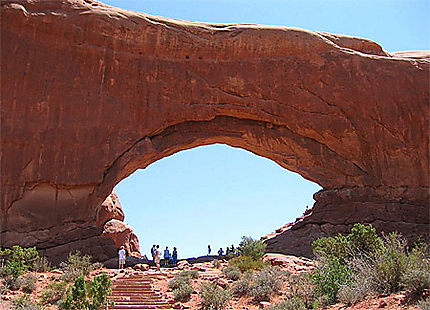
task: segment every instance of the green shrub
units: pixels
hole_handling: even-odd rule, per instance
[[[350,253],[352,256],[363,255],[368,255],[374,253],[378,251],[382,248],[382,241],[380,237],[376,233],[375,228],[371,225],[364,225],[359,223],[355,223],[351,229],[351,232],[347,235],[347,239],[349,246]]]
[[[55,304],[60,300],[61,300],[65,292],[67,285],[67,283],[63,281],[64,282],[53,282],[49,283],[47,287],[41,291],[40,300],[42,304]]]
[[[253,297],[254,301],[258,302],[265,301],[269,301],[274,294],[278,294],[282,287],[283,282],[285,278],[285,273],[278,268],[274,267],[267,267],[260,271],[256,272],[253,276],[249,288],[249,295]]]
[[[405,289],[412,295],[417,298],[419,298],[424,294],[425,290],[430,287],[430,260],[427,254],[427,245],[422,244],[415,247],[411,252],[408,257],[408,261],[406,270],[402,275],[400,279],[400,283],[401,287]]]
[[[266,309],[268,310],[306,310],[307,308],[304,302],[298,297],[295,296],[288,298],[281,302],[275,304]]]
[[[32,302],[30,299],[29,295],[25,294],[23,295],[22,295],[13,299],[12,303],[14,307],[14,309],[19,310],[39,310],[40,308],[41,307],[37,304]]]
[[[241,274],[239,268],[233,265],[228,265],[230,266],[227,266],[222,269],[222,273],[229,279],[235,281],[236,281],[240,278]]]
[[[60,302],[60,309],[69,310],[81,310],[85,309],[92,310],[99,310],[104,308],[110,304],[107,298],[111,292],[111,282],[108,276],[104,273],[94,277],[93,281],[85,281],[83,275],[76,278],[73,285],[69,286],[66,291],[65,297]]]
[[[210,310],[218,310],[225,309],[232,296],[230,289],[223,289],[215,284],[213,283],[203,283],[200,288],[200,293],[202,308]]]
[[[362,282],[367,282],[370,288],[369,290],[381,293],[390,293],[398,291],[401,285],[401,280],[408,268],[408,255],[406,251],[406,241],[399,235],[395,233],[391,233],[386,237],[384,237],[383,246],[376,252],[367,257],[360,257],[353,260],[350,263],[355,278]]]
[[[26,293],[31,293],[35,290],[36,286],[36,284],[37,278],[32,274],[28,273],[23,276],[20,277],[16,280],[19,282],[19,286],[22,291]]]
[[[343,264],[343,261],[349,259],[362,255],[365,256],[372,254],[381,249],[382,245],[382,241],[380,237],[377,236],[375,228],[371,225],[365,225],[357,223],[352,227],[350,234],[344,236],[340,234],[333,237],[320,238],[311,243],[313,252],[317,257],[321,257],[329,260],[332,258],[339,258]]]
[[[238,256],[229,260],[229,264],[238,268],[241,272],[245,272],[249,270],[260,270],[269,264],[263,262],[260,258],[256,260],[249,256]]]
[[[235,257],[236,256],[244,256],[252,258],[252,260],[260,260],[263,256],[265,251],[266,245],[260,240],[256,240],[250,237],[243,236],[238,248],[236,248],[233,252]]]
[[[311,273],[298,273],[300,274],[291,275],[289,279],[290,289],[290,295],[300,299],[302,301],[306,308],[310,308],[314,299],[314,287],[312,283]]]
[[[180,288],[180,287],[186,285],[184,284],[189,284],[189,279],[181,277],[176,276],[171,280],[170,280],[168,284],[168,288],[172,289],[173,290]]]
[[[8,249],[0,250],[0,258],[5,260],[6,273],[5,270],[1,273],[9,275],[16,279],[23,273],[28,271],[33,270],[35,261],[38,256],[38,254],[35,247],[29,248],[23,248],[17,245],[15,245]]]
[[[175,275],[173,279],[168,282],[168,287],[173,290],[174,298],[176,301],[180,301],[185,302],[189,300],[194,290],[190,284],[191,279],[195,279],[199,277],[197,270],[190,270],[186,271],[183,271]]]
[[[80,276],[85,277],[92,271],[102,267],[101,263],[91,263],[91,257],[87,255],[82,256],[80,252],[76,251],[75,253],[71,253],[69,254],[66,262],[60,263],[60,267],[63,271],[63,273],[60,277],[61,281],[71,282]]]
[[[177,301],[185,302],[189,301],[194,290],[193,289],[191,285],[185,282],[182,282],[181,285],[177,286],[174,290],[173,288],[174,300]]]
[[[337,294],[340,286],[346,284],[350,282],[351,275],[351,271],[350,267],[343,263],[343,259],[335,257],[328,260],[323,260],[311,276],[314,287],[315,295],[318,296],[327,296],[327,304],[333,304],[336,300]]]

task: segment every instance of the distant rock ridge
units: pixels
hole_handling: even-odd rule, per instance
[[[381,231],[398,230],[409,238],[421,237],[428,241],[429,209],[429,82],[430,57],[428,52],[387,52],[378,44],[366,39],[288,27],[241,24],[214,24],[182,21],[115,8],[93,0],[1,0],[1,113],[0,246],[35,246],[55,262],[64,259],[70,251],[78,249],[100,261],[116,257],[118,244],[127,241],[132,252],[137,250],[137,242],[128,226],[121,223],[124,214],[115,207],[102,205],[117,184],[136,170],[177,152],[202,145],[221,143],[242,148],[269,159],[321,186],[311,213],[272,239],[267,240],[268,248],[287,254],[309,255],[311,240],[320,236],[344,231],[354,222],[371,222]]]

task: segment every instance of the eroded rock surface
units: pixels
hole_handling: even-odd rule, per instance
[[[175,152],[200,145],[222,143],[243,148],[273,160],[283,167],[321,185],[324,191],[317,196],[317,204],[302,226],[295,226],[295,234],[304,238],[344,228],[351,221],[367,219],[385,228],[395,227],[421,236],[428,233],[423,224],[428,224],[429,180],[429,54],[411,52],[390,54],[369,40],[284,27],[226,24],[207,24],[174,20],[113,8],[91,0],[26,1],[4,0],[1,4],[1,247],[16,244],[33,245],[58,259],[72,249],[100,251],[100,260],[115,256],[113,238],[102,234],[106,219],[99,211],[99,207],[119,181],[138,169]]]

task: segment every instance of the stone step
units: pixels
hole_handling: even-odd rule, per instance
[[[108,299],[114,302],[114,306],[108,308],[110,310],[132,310],[143,309],[147,310],[164,309],[172,309],[172,307],[168,300],[157,290],[152,287],[153,279],[161,277],[156,274],[150,275],[133,276],[116,279],[112,281],[112,292]]]

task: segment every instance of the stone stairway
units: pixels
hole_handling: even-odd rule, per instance
[[[135,275],[127,276],[113,280],[112,283],[112,293],[109,299],[115,303],[113,307],[109,307],[110,310],[125,309],[129,310],[148,309],[154,310],[157,309],[172,309],[172,306],[167,299],[164,298],[161,293],[154,290],[152,286],[154,275],[148,274],[144,275]]]

